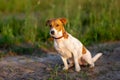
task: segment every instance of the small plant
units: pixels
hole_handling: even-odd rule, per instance
[[[55,66],[51,72],[50,73],[50,78],[47,80],[60,80],[60,78],[58,72],[59,67],[60,66],[56,65]]]
[[[15,37],[14,39],[13,29],[8,25],[3,27],[2,28],[2,32],[1,33],[2,35],[0,40],[0,44],[7,45],[9,45],[14,43],[14,41]]]
[[[31,18],[31,15],[28,15],[25,20],[25,24],[24,25],[22,33],[23,31],[23,37],[26,42],[35,43],[37,34],[37,21],[33,18]]]
[[[5,55],[5,53],[1,52],[0,53],[0,58],[4,57]]]

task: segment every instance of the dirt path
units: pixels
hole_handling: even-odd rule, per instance
[[[88,66],[82,66],[82,70],[78,73],[74,71],[74,67],[70,69],[67,71],[62,71],[62,67],[63,65],[61,60],[59,56],[52,54],[48,53],[45,57],[27,56],[18,56],[2,58],[0,61],[0,80],[120,80],[120,42],[116,42],[114,43],[110,43],[102,44],[95,46],[93,46],[89,47],[89,49],[95,56],[95,53],[99,52],[103,52],[105,54],[95,63],[96,65],[94,69],[89,69]]]

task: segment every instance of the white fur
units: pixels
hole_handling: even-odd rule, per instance
[[[82,54],[82,47],[83,45],[80,41],[69,34],[68,33],[68,37],[66,40],[63,36],[63,38],[56,40],[58,39],[54,39],[54,46],[57,51],[60,55],[62,60],[63,60],[64,66],[63,70],[64,68],[66,71],[69,67],[68,63],[67,62],[68,59],[73,58],[75,65],[75,69],[76,71],[80,71],[81,69],[79,65],[79,61],[77,61],[81,59],[80,58],[84,59],[89,65],[90,63],[90,67],[94,67],[94,62],[103,54],[101,53],[97,54],[96,56],[92,58],[91,53],[86,49],[87,50],[86,54]]]

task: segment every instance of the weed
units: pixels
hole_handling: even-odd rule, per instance
[[[60,66],[56,65],[55,66],[51,72],[50,73],[50,78],[47,80],[61,80],[58,78],[60,78],[58,74],[58,71],[59,67]]]

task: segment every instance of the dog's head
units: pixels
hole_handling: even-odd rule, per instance
[[[46,25],[50,27],[50,34],[53,38],[58,39],[64,37],[64,38],[68,38],[68,36],[64,28],[64,26],[67,22],[68,21],[64,18],[56,18],[58,19],[53,19],[47,20]]]

